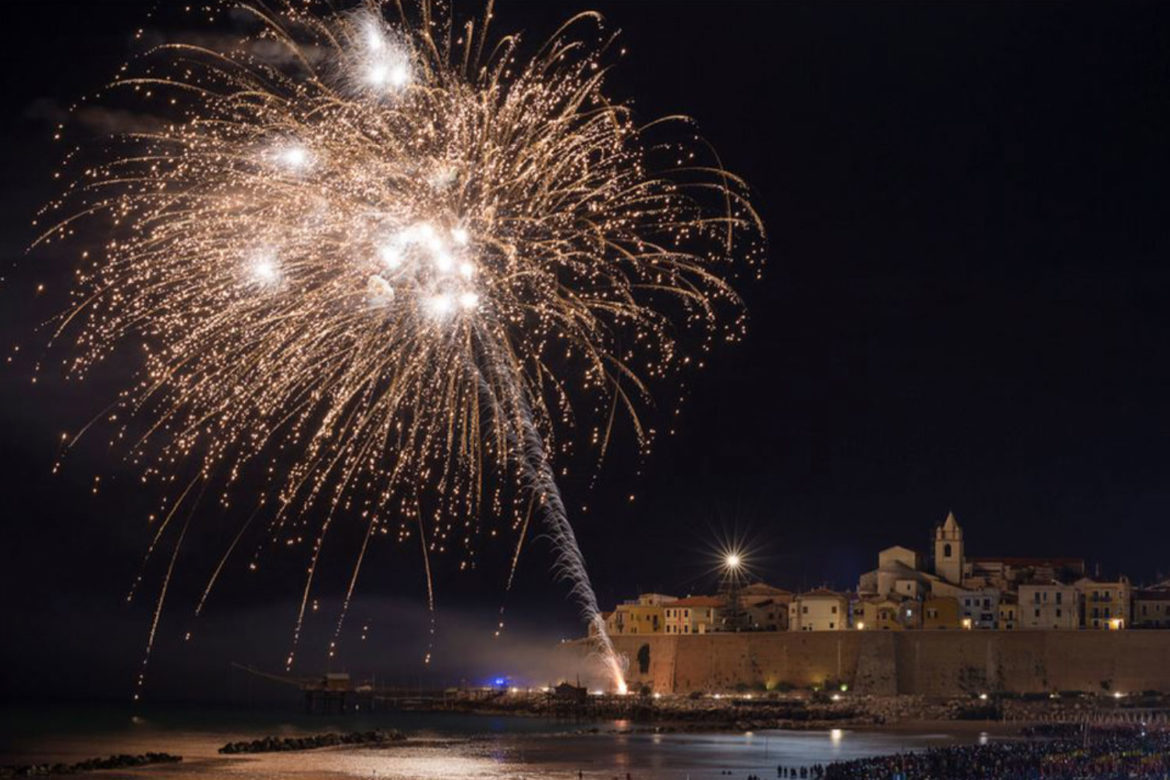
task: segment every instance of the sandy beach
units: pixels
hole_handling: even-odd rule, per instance
[[[269,735],[294,736],[369,726],[374,719],[309,719],[282,712],[255,714],[245,721],[227,716],[219,726],[208,713],[164,712],[152,717],[107,715],[88,728],[83,722],[64,732],[15,735],[9,730],[1,763],[73,762],[118,753],[166,752],[183,756],[182,762],[76,776],[114,778],[168,778],[227,777],[242,780],[282,777],[326,778],[528,778],[532,780],[585,777],[604,778],[710,778],[756,774],[773,778],[779,765],[795,767],[951,744],[974,744],[991,739],[1012,739],[1020,724],[961,722],[905,722],[887,728],[654,733],[653,728],[627,721],[563,722],[533,718],[425,713],[386,713],[384,720],[408,734],[408,740],[383,747],[333,747],[302,751],[224,756],[217,752],[224,743]],[[9,712],[8,724],[20,719]]]

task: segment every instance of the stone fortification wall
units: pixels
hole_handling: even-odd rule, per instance
[[[1170,691],[1170,631],[1129,631],[923,631],[889,632],[848,631],[755,633],[681,636],[654,635],[614,637],[615,646],[630,659],[630,687],[645,685],[665,693],[730,690],[741,684],[753,687],[802,687],[829,682],[845,684],[858,693],[951,696],[983,691],[1036,692],[1065,691]],[[649,646],[648,666],[643,672],[637,659],[640,647]]]

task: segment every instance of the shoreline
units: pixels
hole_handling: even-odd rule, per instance
[[[750,774],[772,776],[780,762],[789,767],[814,767],[945,749],[982,750],[982,746],[1000,746],[1006,750],[1045,751],[1050,735],[1025,731],[1032,722],[914,719],[878,724],[803,724],[800,729],[766,727],[753,732],[724,724],[683,724],[681,729],[668,722],[637,722],[621,719],[584,722],[571,731],[550,720],[533,730],[520,723],[532,715],[493,712],[463,733],[442,730],[442,721],[419,712],[401,739],[370,744],[314,742],[326,733],[327,721],[314,725],[258,721],[244,736],[261,740],[290,738],[305,748],[229,755],[219,750],[229,741],[225,734],[171,726],[144,733],[98,734],[61,740],[47,734],[39,747],[42,758],[19,763],[54,763],[53,753],[117,749],[133,740],[183,756],[182,763],[69,775],[77,778],[100,777],[121,780],[221,777],[248,780],[276,777],[334,780],[377,777],[398,780],[439,780],[454,776],[562,780],[583,771],[585,777],[608,780],[631,769],[634,780],[680,777],[679,770],[704,778],[717,777],[716,769],[735,768],[740,778]],[[771,751],[770,763],[759,763]],[[457,728],[469,728],[465,718]]]
[[[889,727],[927,723],[938,724],[993,723],[1017,729],[1030,725],[1053,723],[1091,723],[1097,725],[1123,725],[1149,721],[1155,726],[1170,727],[1170,696],[1154,694],[1123,698],[1112,695],[1051,695],[1027,697],[983,694],[962,697],[880,696],[839,693],[788,694],[782,695],[723,694],[675,696],[594,696],[569,702],[544,694],[518,692],[489,701],[473,698],[445,702],[442,706],[421,711],[601,722],[626,722],[639,731],[663,733],[688,732],[738,732],[780,729],[795,731]]]
[[[11,742],[2,764],[74,763],[94,755],[162,751],[183,756],[181,764],[75,775],[131,780],[135,778],[232,777],[247,780],[270,777],[341,778],[444,778],[449,755],[486,777],[562,778],[584,766],[587,776],[610,778],[618,755],[644,769],[634,778],[667,777],[648,770],[653,761],[671,761],[675,767],[722,762],[759,774],[760,767],[750,765],[765,744],[784,751],[786,763],[811,765],[948,746],[1037,745],[1048,740],[1044,733],[1028,733],[1029,727],[1050,725],[1061,706],[1044,705],[1044,717],[996,720],[923,717],[924,711],[946,711],[942,700],[923,705],[913,697],[895,702],[902,717],[878,722],[869,717],[845,717],[846,709],[857,710],[862,698],[829,703],[841,710],[832,720],[806,718],[792,723],[765,716],[764,710],[796,706],[800,697],[737,704],[726,699],[660,698],[652,719],[607,715],[605,703],[570,718],[517,706],[536,697],[516,697],[505,707],[484,707],[430,711],[408,709],[351,715],[295,717],[293,708],[271,711],[246,723],[233,721],[222,708],[210,716],[221,728],[209,729],[207,720],[157,717],[122,720],[120,727],[69,734],[48,729],[32,738]],[[315,738],[332,731],[355,731],[369,728],[398,729],[407,738],[387,744],[314,744]],[[219,749],[234,741],[279,739],[306,748],[226,755]],[[689,716],[680,720],[668,716],[680,712]],[[745,720],[747,703],[753,711]],[[1097,707],[1100,699],[1085,703]]]

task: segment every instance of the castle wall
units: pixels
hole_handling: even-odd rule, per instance
[[[836,681],[862,693],[948,696],[985,691],[1038,692],[1070,690],[1131,692],[1151,689],[1170,691],[1170,630],[1122,631],[918,631],[892,632],[847,631],[752,633],[741,634],[614,636],[615,647],[630,659],[629,681],[633,690],[645,684],[657,691],[681,693],[732,689],[738,684],[773,687],[784,683],[799,687]],[[649,668],[643,674],[636,659],[640,646],[649,646]]]

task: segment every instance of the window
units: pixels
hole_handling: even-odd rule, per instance
[[[1055,593],[1055,603],[1060,604],[1062,603],[1062,599],[1063,593],[1059,591]]]
[[[809,610],[808,606],[806,605],[802,607],[802,614],[808,614]]]
[[[990,599],[988,598],[984,598],[983,601],[983,607],[986,609],[990,608]]]
[[[835,605],[831,607],[831,614],[837,614],[838,609],[836,605]]]
[[[1092,612],[1091,617],[1095,618],[1099,617],[1099,612],[1098,608],[1094,607],[1093,609],[1092,607]]]
[[[950,543],[945,543],[943,550],[943,554],[945,558],[950,558],[952,555],[952,547]]]
[[[829,629],[831,630],[835,628],[835,624],[832,622],[831,621],[828,625]]]
[[[1040,591],[1039,593],[1038,591],[1034,593],[1034,602],[1038,604],[1040,603]]]
[[[1035,611],[1035,617],[1038,618],[1040,617],[1040,611],[1041,610],[1037,609]]]
[[[1056,617],[1059,618],[1062,616],[1062,611],[1060,608],[1056,608],[1055,613]]]

